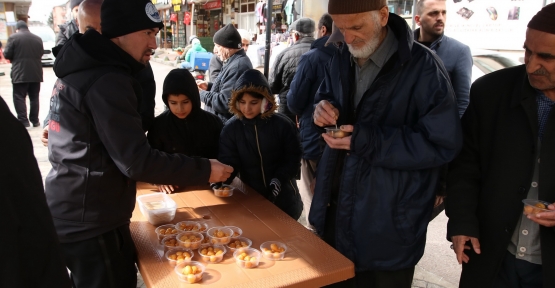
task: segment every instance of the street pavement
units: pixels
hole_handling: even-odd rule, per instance
[[[449,247],[450,243],[445,239],[447,218],[443,212],[429,224],[426,249],[423,257],[416,267],[412,288],[453,288],[458,286],[461,268],[456,261],[453,251]],[[160,114],[164,109],[164,105],[161,99],[163,81],[168,72],[174,68],[175,56],[173,52],[160,49],[156,52],[157,57],[151,61],[157,85],[156,90],[156,102],[155,115]],[[44,181],[51,167],[48,158],[48,149],[41,144],[42,127],[27,128],[33,143],[34,152]],[[48,112],[50,97],[54,84],[57,79],[51,67],[44,67],[44,81],[41,85],[39,119],[44,120]],[[13,104],[10,74],[11,64],[0,64],[0,73],[4,72],[6,76],[0,76],[0,95],[8,105],[13,114],[16,115]],[[140,278],[137,287],[145,287]],[[263,67],[255,67],[261,71]],[[9,137],[8,134],[2,137]]]

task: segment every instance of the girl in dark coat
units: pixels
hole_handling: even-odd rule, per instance
[[[274,112],[277,108],[274,98],[271,94],[269,85],[262,73],[254,69],[249,69],[238,80],[234,86],[229,104],[230,112],[235,115],[228,121],[223,129],[220,137],[219,156],[220,162],[230,165],[234,168],[234,172],[226,183],[230,183],[238,173],[243,182],[268,199],[294,219],[298,219],[302,211],[302,203],[296,182],[299,171],[302,151],[298,132],[293,122],[283,115]]]
[[[223,126],[221,120],[216,116],[201,109],[200,97],[196,83],[189,71],[182,69],[173,69],[166,77],[164,81],[162,98],[168,109],[155,118],[154,122],[148,134],[148,140],[152,148],[169,153],[180,153],[192,157],[198,157],[212,159],[218,159],[218,150],[219,136]],[[175,187],[171,185],[158,185],[161,192],[169,193],[173,192]]]

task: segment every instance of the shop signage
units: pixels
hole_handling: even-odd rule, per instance
[[[184,14],[184,19],[183,23],[186,25],[190,25],[191,21],[191,16],[189,11],[186,11]]]
[[[181,11],[181,5],[174,5],[173,8],[175,12]]]
[[[216,0],[218,1],[211,1],[204,4],[204,9],[207,10],[221,9],[221,0]]]

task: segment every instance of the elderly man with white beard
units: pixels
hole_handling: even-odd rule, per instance
[[[413,34],[403,18],[388,12],[387,0],[329,0],[328,11],[334,21],[335,29],[327,44],[338,46],[315,99],[314,123],[321,127],[338,125],[343,133],[322,134],[326,146],[317,171],[315,192],[308,220],[323,239],[355,263],[355,278],[338,284],[343,287],[411,287],[415,265],[423,255],[426,237],[426,230],[431,215],[441,167],[456,156],[462,145],[462,134],[453,90],[441,61],[433,52],[413,40]]]

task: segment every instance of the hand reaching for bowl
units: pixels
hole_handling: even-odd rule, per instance
[[[541,212],[536,214],[529,214],[527,215],[528,219],[529,219],[541,225],[548,227],[555,227],[555,203],[553,203],[549,205],[548,204],[547,209],[552,211],[545,212]]]
[[[321,127],[333,125],[336,125],[336,121],[339,116],[339,110],[327,101],[322,99],[317,105],[314,112],[313,116],[313,120],[315,124]]]
[[[179,188],[178,186],[170,185],[157,185],[158,188],[160,192],[162,192],[166,194],[172,194],[175,189]]]
[[[214,159],[209,159],[211,165],[211,169],[209,181],[207,182],[213,183],[220,182],[224,182],[230,177],[232,172],[234,170],[232,166],[226,165]]]

